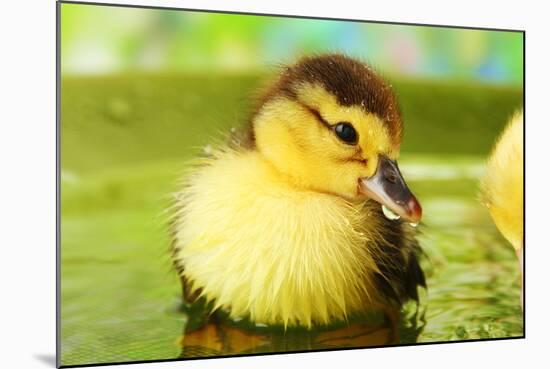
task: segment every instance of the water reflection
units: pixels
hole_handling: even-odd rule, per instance
[[[181,347],[181,353],[180,358],[280,352],[289,352],[343,348],[356,348],[393,345],[405,342],[409,343],[416,342],[425,324],[424,319],[424,314],[419,313],[419,309],[415,308],[412,314],[407,314],[406,310],[392,314],[375,314],[352,317],[346,322],[337,323],[330,326],[318,327],[310,330],[303,328],[263,327],[255,326],[249,321],[234,322],[223,313],[216,312],[205,321],[203,325],[196,326],[194,322],[203,320],[196,316],[188,316],[188,321],[183,328],[183,332],[178,341]]]

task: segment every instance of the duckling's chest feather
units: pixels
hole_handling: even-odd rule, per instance
[[[288,183],[257,155],[252,153],[224,154],[198,169],[190,176],[184,189],[178,196],[178,211],[174,220],[175,250],[174,259],[182,268],[185,278],[209,300],[215,301],[216,306],[225,308],[234,316],[248,316],[256,322],[310,325],[315,322],[326,323],[333,319],[341,319],[354,312],[376,306],[380,301],[373,275],[379,270],[373,256],[376,243],[372,241],[380,237],[380,220],[365,208],[365,204],[353,204],[337,196],[299,189]]]

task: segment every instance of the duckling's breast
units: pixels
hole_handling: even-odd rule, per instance
[[[184,188],[177,197],[178,209],[174,223],[175,245],[175,258],[194,289],[202,289],[202,294],[231,313],[232,317],[248,317],[258,323],[309,326],[313,323],[327,323],[333,319],[342,319],[351,313],[375,307],[378,299],[371,274],[377,269],[369,249],[370,240],[376,237],[376,220],[362,204],[353,204],[337,196],[297,188],[285,180],[256,152],[239,153],[231,152],[218,155],[196,170],[190,175]]]

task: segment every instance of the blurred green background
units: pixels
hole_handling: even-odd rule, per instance
[[[487,81],[521,85],[523,66],[523,35],[519,33],[409,26],[326,20],[219,14],[152,9],[138,9],[64,4],[62,22],[62,72],[66,74],[141,71],[226,72],[265,72],[278,65],[291,62],[300,55],[331,51],[344,51],[349,55],[365,59],[389,75]]]
[[[250,97],[280,66],[308,53],[338,51],[367,60],[392,82],[401,102],[405,124],[405,135],[402,150],[401,170],[424,206],[425,222],[420,240],[429,258],[424,264],[430,288],[421,305],[426,309],[426,322],[412,334],[403,334],[402,343],[518,336],[523,334],[522,314],[519,305],[519,275],[513,253],[477,200],[478,181],[483,172],[483,163],[508,116],[523,104],[523,35],[519,33],[253,16],[67,4],[61,4],[61,332],[63,365],[174,358],[181,356],[181,336],[188,317],[178,311],[179,284],[169,260],[165,210],[188,159],[227,130],[245,121],[251,108]],[[296,343],[285,343],[287,350],[327,348],[327,346]],[[266,344],[250,352],[278,351],[277,346]],[[400,329],[410,333],[411,323],[405,319]]]

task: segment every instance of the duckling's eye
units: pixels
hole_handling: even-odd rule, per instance
[[[350,123],[344,122],[340,122],[334,126],[334,131],[339,138],[346,143],[349,144],[353,145],[357,143],[357,133],[356,131]]]

